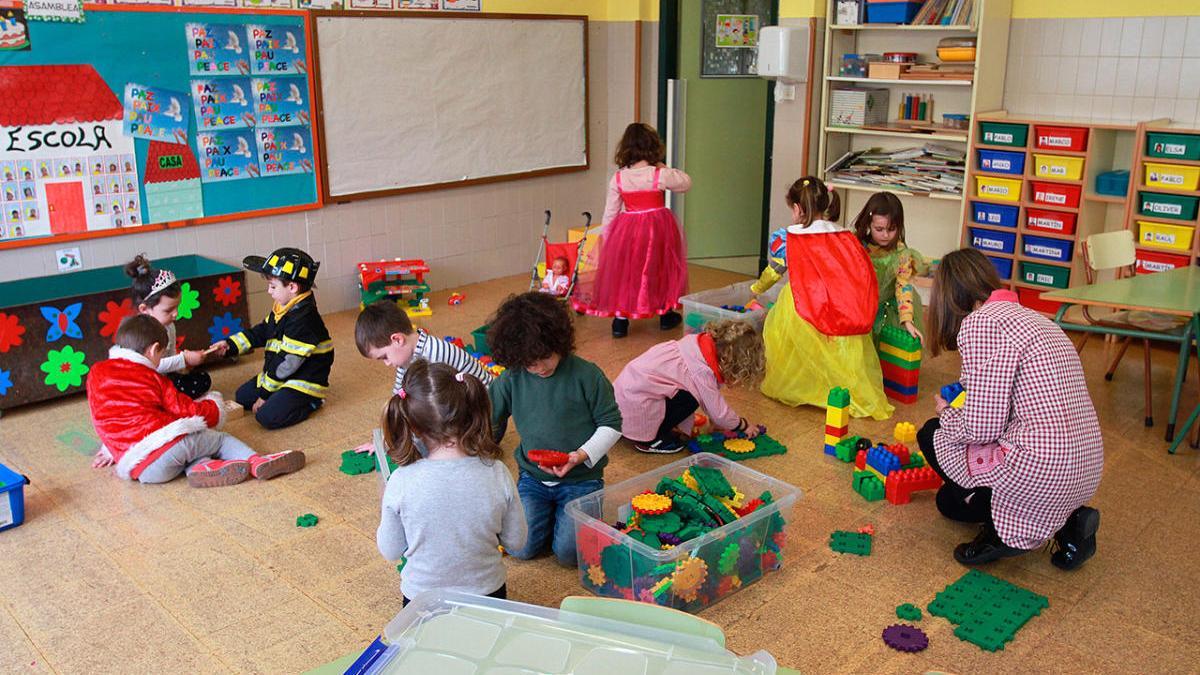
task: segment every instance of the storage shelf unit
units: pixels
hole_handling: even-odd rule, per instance
[[[966,152],[971,130],[940,129],[932,133],[838,127],[829,125],[831,92],[836,88],[859,87],[887,89],[890,95],[888,123],[896,122],[898,99],[905,94],[932,95],[934,120],[948,113],[974,116],[980,111],[1000,109],[1004,85],[1011,0],[976,0],[975,24],[948,26],[878,24],[838,25],[831,22],[836,15],[835,0],[827,0],[825,36],[818,159],[818,175],[841,194],[843,219],[850,223],[873,192],[886,191],[899,195],[904,206],[907,243],[932,259],[958,247],[960,218],[964,202],[963,196],[943,192],[925,193],[847,184],[827,179],[826,169],[847,152],[879,148],[885,151],[934,143]],[[936,62],[936,45],[941,38],[976,36],[976,61],[972,80],[911,80],[840,77],[839,72],[843,53],[878,54],[891,51],[918,52],[921,62]]]
[[[1138,242],[1138,272],[1148,273],[1189,265],[1195,265],[1200,254],[1200,236],[1196,235],[1200,221],[1200,186],[1195,185],[1200,168],[1200,130],[1168,127],[1157,121],[1138,125],[1135,152],[1136,158],[1131,176],[1131,202],[1127,209],[1126,227],[1132,231]],[[1169,178],[1165,184],[1149,185],[1152,164],[1171,168],[1173,176],[1178,174],[1180,183],[1172,185]]]
[[[1024,304],[1040,311],[1054,312],[1058,305],[1041,300],[1042,291],[1087,283],[1081,247],[1090,234],[1127,228],[1129,210],[1137,195],[1137,180],[1133,176],[1139,125],[1014,118],[999,110],[973,119],[973,139],[968,156],[967,194],[962,215],[962,246],[979,248],[995,262],[1009,288],[1016,291]],[[1096,176],[1109,170],[1131,170],[1131,185],[1125,196],[1102,195],[1095,192]],[[980,222],[980,216],[1003,211],[1011,216],[1006,223]],[[1012,255],[1004,255],[988,248],[1011,242]],[[1046,259],[1045,252],[1061,249],[1061,259]],[[1016,196],[995,193],[1005,186],[1011,187]],[[1047,126],[1061,131],[1037,134]]]

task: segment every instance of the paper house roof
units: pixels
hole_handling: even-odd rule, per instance
[[[159,141],[150,141],[148,149],[143,181],[145,185],[200,178],[200,171],[198,163],[190,147],[185,145],[167,143]],[[165,158],[173,158],[180,157],[182,161],[181,165],[173,161],[159,161]]]
[[[83,123],[122,119],[123,113],[122,103],[91,65],[52,65],[48,66],[0,66],[0,126],[14,126]]]

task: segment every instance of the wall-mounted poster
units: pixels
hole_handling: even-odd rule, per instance
[[[306,99],[308,90],[305,78],[295,77],[256,78],[251,82],[254,100],[254,113],[259,127],[291,126],[310,123],[309,106]]]
[[[125,88],[124,131],[126,135],[141,138],[186,144],[190,113],[187,93],[132,83],[128,83]]]
[[[56,21],[72,23],[83,23],[85,20],[82,0],[25,0],[23,4],[26,16],[29,20],[50,21]]]
[[[237,7],[237,0],[181,0],[181,6],[198,6],[221,7]]]
[[[26,105],[0,107],[0,169],[0,240],[89,231],[141,224],[138,170],[135,163],[133,139],[122,133],[124,111],[121,102],[91,65],[62,65],[54,66],[0,66],[0,101],[24,101]],[[28,92],[39,92],[29,99]]]
[[[300,26],[252,24],[245,26],[252,50],[251,71],[255,74],[279,75],[304,74],[307,70],[305,61],[306,55],[304,34]]]
[[[374,9],[389,10],[393,9],[393,4],[392,0],[350,0],[350,7],[353,9]]]
[[[197,128],[201,131],[222,128],[243,128],[255,125],[254,106],[254,94],[250,78],[229,78],[196,79],[191,82],[191,93],[197,116]]]
[[[276,9],[289,9],[293,7],[292,0],[242,0],[243,6],[249,8]]]
[[[718,14],[716,19],[715,40],[716,46],[722,48],[752,48],[757,47],[758,41],[759,19],[758,15],[746,15]]]
[[[442,0],[442,9],[452,11],[481,11],[481,0]]]
[[[0,51],[26,51],[30,50],[30,44],[24,11],[20,9],[10,8],[0,9]]]
[[[261,171],[263,176],[284,175],[298,173],[311,173],[313,170],[311,133],[307,126],[277,128],[261,128],[256,130]]]
[[[438,0],[396,0],[396,9],[409,9],[432,10],[438,9]]]
[[[197,137],[197,148],[200,167],[201,180],[206,183],[251,178],[261,175],[255,151],[256,145],[255,133],[253,129],[227,129],[213,132],[198,132]]]
[[[211,76],[246,75],[250,73],[250,49],[246,39],[245,26],[232,24],[213,24],[187,23],[185,29],[188,42],[189,73],[194,76]]]

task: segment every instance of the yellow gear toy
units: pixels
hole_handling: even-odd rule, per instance
[[[672,576],[672,588],[676,596],[687,602],[696,601],[700,588],[707,578],[708,571],[707,564],[701,558],[691,557],[679,562]]]
[[[647,492],[633,497],[631,501],[631,506],[637,513],[645,515],[659,515],[670,511],[672,504],[671,498],[663,495]]]
[[[737,438],[739,439],[729,439],[724,442],[724,448],[729,451],[734,453],[741,454],[749,453],[755,450],[755,443],[751,440]]]

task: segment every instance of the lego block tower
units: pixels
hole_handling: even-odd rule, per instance
[[[838,444],[848,435],[850,395],[847,388],[836,387],[830,390],[827,403],[824,451],[827,455],[836,456]]]
[[[883,375],[884,390],[888,398],[901,403],[911,404],[916,402],[921,358],[921,346],[919,341],[902,328],[888,326],[883,328],[880,336],[879,351],[880,363]]]
[[[422,259],[398,259],[359,263],[360,304],[362,307],[384,298],[393,300],[411,317],[426,317],[432,314],[427,296],[431,290],[423,276],[431,271]]]

